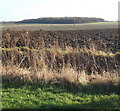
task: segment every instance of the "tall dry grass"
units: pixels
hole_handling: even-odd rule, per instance
[[[54,81],[58,82],[58,78],[63,78],[71,82],[76,83],[80,83],[85,84],[100,81],[104,82],[109,81],[110,81],[116,84],[118,83],[119,73],[119,68],[118,55],[108,52],[98,51],[95,46],[96,45],[91,45],[94,47],[89,46],[89,48],[82,48],[82,49],[78,47],[74,48],[70,46],[65,45],[61,47],[57,40],[54,40],[54,44],[52,45],[45,44],[44,38],[39,37],[39,41],[34,40],[30,38],[29,32],[25,32],[20,35],[22,36],[16,37],[12,37],[10,32],[8,32],[3,35],[2,49],[1,47],[2,53],[2,57],[1,61],[2,69],[2,74],[3,80],[9,80],[7,81],[15,80],[37,82],[41,80],[43,80],[46,82]]]

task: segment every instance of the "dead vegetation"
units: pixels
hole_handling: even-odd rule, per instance
[[[72,33],[69,31],[54,31],[56,32],[50,31],[46,32],[42,31],[39,32],[35,31],[27,32],[29,31],[12,31],[8,30],[3,32],[2,47],[1,46],[2,53],[2,57],[1,61],[2,67],[2,74],[3,80],[9,80],[7,81],[15,80],[37,82],[41,80],[43,80],[46,82],[59,82],[58,78],[63,78],[71,82],[75,83],[79,83],[86,84],[94,82],[94,83],[99,81],[104,82],[110,81],[116,84],[118,83],[119,73],[119,57],[120,57],[118,52],[117,43],[115,44],[118,38],[118,36],[115,30],[111,33],[111,29],[108,33],[102,30],[96,31],[92,31],[93,33],[88,32],[83,31],[83,32],[80,31],[82,33],[82,37],[80,36],[78,31],[73,31]],[[114,42],[112,37],[110,38],[105,38],[100,36],[101,35],[103,36],[105,33],[114,37]],[[91,35],[92,34],[92,37],[88,36],[88,39],[87,37],[88,33]],[[72,36],[72,38],[70,34],[74,35]]]

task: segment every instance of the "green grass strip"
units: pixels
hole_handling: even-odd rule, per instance
[[[91,89],[92,91],[91,93],[89,88],[89,90],[85,91],[75,90],[70,90],[63,88],[59,88],[51,86],[48,86],[44,84],[23,84],[16,83],[18,84],[12,83],[14,84],[8,83],[3,83],[2,96],[2,108],[5,109],[99,109],[115,110],[120,109],[119,105],[118,104],[118,94],[114,92],[109,92],[106,94],[107,92],[103,92],[105,91],[99,88],[98,89],[96,88]],[[85,86],[83,87],[87,87],[89,86]]]
[[[36,49],[32,48],[32,49],[28,47],[15,47],[13,48],[0,48],[0,52],[1,51],[3,50],[4,51],[8,51],[19,50],[17,51],[21,50],[20,51],[24,50],[22,51],[26,50],[34,52],[40,52],[42,50],[55,53],[58,54],[63,54],[61,55],[72,53],[77,53],[75,54],[82,52],[83,53],[87,53],[99,56],[115,56],[116,54],[120,54],[120,52],[116,52],[115,54],[107,52],[107,53],[103,51],[92,50],[88,49],[81,49],[77,50],[79,49],[67,50],[68,49],[64,50],[60,49],[44,48],[37,50],[39,49]]]

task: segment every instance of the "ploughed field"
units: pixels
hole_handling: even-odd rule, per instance
[[[119,40],[118,29],[98,29],[94,30],[79,30],[57,31],[41,31],[43,30],[37,31],[16,31],[12,30],[3,31],[2,48],[3,53],[2,54],[2,59],[4,66],[5,64],[9,65],[12,64],[16,65],[20,65],[20,67],[28,67],[26,68],[33,67],[38,68],[43,66],[43,60],[45,65],[50,69],[59,71],[64,67],[65,67],[69,65],[74,68],[78,71],[86,71],[87,74],[96,73],[96,72],[102,74],[104,70],[105,71],[113,71],[117,69],[118,69],[119,65],[118,61],[119,57],[119,49],[118,44],[119,46]]]

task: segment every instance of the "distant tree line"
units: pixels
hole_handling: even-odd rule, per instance
[[[43,18],[33,19],[28,19],[16,22],[14,23],[33,23],[48,24],[75,24],[86,23],[101,22],[105,22],[105,20],[101,18],[95,18],[81,17],[51,17],[47,18]]]

